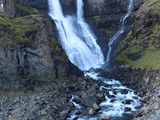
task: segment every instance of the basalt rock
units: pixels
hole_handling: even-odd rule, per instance
[[[116,14],[123,13],[127,12],[127,8],[128,0],[88,0],[84,1],[85,3],[85,16],[92,16],[103,15],[107,15]],[[136,10],[140,7],[143,2],[143,0],[134,0],[134,6],[133,4],[134,10]]]

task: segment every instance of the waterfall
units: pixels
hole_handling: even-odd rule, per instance
[[[125,27],[125,22],[127,18],[131,15],[133,8],[133,0],[129,0],[129,4],[127,10],[127,14],[123,17],[121,22],[121,26],[118,32],[111,38],[110,38],[109,43],[108,47],[109,45],[109,50],[108,50],[106,63],[108,64],[110,62],[112,50],[113,48],[113,46],[116,42],[120,35],[124,33],[125,32],[125,28],[124,25]]]
[[[97,120],[97,118],[103,118],[103,116],[110,116],[119,118],[123,116],[123,113],[131,114],[131,113],[136,111],[137,109],[134,107],[140,105],[139,97],[137,96],[133,90],[126,87],[122,85],[119,81],[112,79],[107,79],[103,77],[98,77],[98,73],[95,72],[91,70],[92,71],[86,71],[92,68],[99,68],[104,62],[104,57],[101,49],[98,45],[96,41],[96,37],[95,36],[89,27],[89,26],[85,21],[83,17],[83,1],[81,0],[76,0],[77,4],[77,15],[75,16],[67,15],[69,16],[64,16],[59,0],[49,0],[49,7],[50,11],[49,14],[55,22],[59,35],[59,40],[69,59],[73,64],[77,66],[88,75],[93,78],[100,81],[101,85],[99,87],[99,92],[103,92],[104,98],[104,102],[103,100],[100,104],[101,111],[96,114],[97,115],[91,116],[88,115],[84,112],[81,113],[81,111],[86,111],[84,106],[83,106],[79,103],[74,102],[75,97],[73,96],[77,95],[76,91],[72,96],[69,102],[73,103],[74,107],[70,112],[68,117],[67,120],[72,120],[76,119],[81,120]],[[131,13],[132,12],[132,8],[133,0],[130,0],[130,4],[129,5],[127,14],[123,17],[122,22],[121,28],[120,29],[113,37],[110,41],[109,44],[109,50],[108,57],[107,61],[109,61],[111,52],[112,50],[112,45],[116,40],[125,30],[124,25],[125,25],[125,21]],[[125,101],[129,101],[128,105]],[[126,111],[126,108],[128,108],[128,111]]]
[[[4,12],[4,6],[2,1],[0,1],[0,12]]]
[[[91,68],[98,68],[104,63],[104,59],[103,54],[101,49],[96,42],[96,38],[92,32],[91,31],[88,25],[83,18],[83,4],[82,0],[77,0],[77,17],[69,15],[68,16],[64,16],[62,10],[59,0],[49,0],[49,10],[50,10],[49,14],[51,17],[55,22],[59,35],[59,39],[61,44],[67,55],[69,59],[73,64],[77,66],[83,71],[88,70]]]

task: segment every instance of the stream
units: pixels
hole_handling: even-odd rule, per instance
[[[110,62],[113,47],[117,40],[120,35],[124,33],[125,29],[125,22],[127,18],[131,15],[133,7],[133,0],[129,0],[128,9],[127,13],[123,18],[122,16],[121,25],[118,31],[110,40],[108,45],[109,49],[107,55],[106,62],[105,62],[103,53],[100,47],[96,41],[96,37],[93,33],[89,26],[85,21],[83,17],[83,0],[76,0],[77,6],[77,16],[71,15],[64,16],[62,10],[61,5],[59,0],[49,0],[49,10],[50,8],[49,14],[54,21],[56,25],[58,33],[58,38],[70,61],[75,65],[82,71],[87,71],[91,69],[95,69],[99,68],[106,63]],[[99,120],[104,119],[109,116],[114,120],[129,120],[130,115],[137,110],[137,106],[141,105],[140,98],[136,95],[135,91],[122,85],[118,80],[103,78],[105,77],[98,77],[98,73],[91,71],[89,72],[85,72],[85,76],[88,76],[99,82],[100,80],[101,84],[99,87],[99,91],[103,94],[105,99],[100,102],[99,106],[99,110],[94,115],[90,115],[83,112],[78,111],[85,111],[85,108],[80,104],[74,101],[76,95],[73,94],[69,102],[73,103],[75,107],[70,113],[67,120]]]

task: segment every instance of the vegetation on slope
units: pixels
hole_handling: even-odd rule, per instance
[[[133,25],[131,30],[128,34],[126,38],[121,42],[117,51],[115,58],[116,63],[117,63],[126,67],[130,67],[134,69],[146,69],[151,70],[149,69],[155,70],[160,69],[160,13],[159,15],[160,7],[160,1],[156,0],[147,0],[142,6],[135,14],[134,24]]]

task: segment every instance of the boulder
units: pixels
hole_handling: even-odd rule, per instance
[[[95,102],[93,105],[94,106],[92,106],[94,111],[99,111],[100,109],[99,104],[98,106]]]

